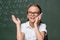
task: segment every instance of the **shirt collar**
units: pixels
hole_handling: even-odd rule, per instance
[[[27,21],[26,24],[26,28],[31,28],[31,27],[29,23],[29,21]],[[38,29],[40,26],[39,24]]]
[[[29,28],[30,28],[30,25],[28,20],[26,23],[26,27]]]
[[[26,21],[26,26],[27,24],[26,28],[34,29],[36,28],[31,28],[30,23],[29,25],[29,20],[27,23]]]
[[[29,23],[29,21],[27,21],[26,24],[26,28],[28,28],[32,29]]]

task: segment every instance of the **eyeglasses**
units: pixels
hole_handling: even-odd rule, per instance
[[[34,12],[28,11],[29,16],[30,15],[34,14],[35,15],[39,15],[41,13],[39,12]]]

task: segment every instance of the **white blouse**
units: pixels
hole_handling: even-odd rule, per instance
[[[29,26],[29,21],[25,22],[27,23],[22,23],[21,26],[21,32],[24,32],[25,34],[25,39],[23,40],[36,40],[37,39],[36,36],[35,28],[31,28],[30,24]],[[41,23],[38,28],[39,28],[39,30],[40,32],[45,31],[47,34],[46,25],[47,24]]]

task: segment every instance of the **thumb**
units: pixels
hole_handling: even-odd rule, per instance
[[[17,20],[20,24],[21,22],[19,18],[18,17]]]

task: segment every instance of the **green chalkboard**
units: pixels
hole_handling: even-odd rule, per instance
[[[29,4],[36,3],[40,5],[41,5],[41,1],[39,0],[0,0],[0,40],[16,40],[16,27],[14,23],[13,23],[11,19],[11,15],[15,15],[16,17],[21,18],[19,19],[23,22],[22,23],[26,21],[27,20],[26,15],[26,11]]]

